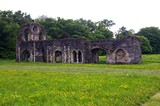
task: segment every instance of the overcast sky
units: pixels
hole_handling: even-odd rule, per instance
[[[0,9],[1,11],[6,10],[13,10],[13,12],[20,10],[25,13],[30,14],[33,19],[34,19],[42,15],[46,15],[46,16],[54,18],[59,17],[67,19],[77,19],[82,18],[87,20],[89,19],[93,21],[100,21],[104,19],[113,20],[116,24],[111,30],[114,32],[118,30],[119,28],[123,26],[127,27],[127,29],[133,29],[137,32],[141,28],[153,26],[158,27],[160,27],[160,0],[0,0]]]

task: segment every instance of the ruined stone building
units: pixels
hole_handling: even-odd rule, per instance
[[[56,62],[65,63],[97,63],[99,62],[98,55],[98,51],[103,49],[106,53],[106,63],[114,64],[115,63],[141,63],[141,52],[140,43],[139,39],[133,36],[127,36],[120,40],[103,40],[89,41],[85,39],[64,39],[56,40],[58,39],[52,40],[47,40],[47,38],[44,30],[43,27],[37,24],[33,23],[25,25],[20,29],[19,34],[17,39],[16,50],[16,61],[19,62],[26,61],[41,62],[45,62],[58,63]]]

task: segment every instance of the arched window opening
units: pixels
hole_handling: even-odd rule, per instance
[[[77,55],[76,51],[73,51],[73,62],[77,62]]]
[[[94,48],[96,49],[92,49],[92,62],[95,63],[101,63],[99,64],[107,63],[107,51],[100,48]]]
[[[33,30],[36,34],[38,30],[37,26],[33,26]]]
[[[29,29],[25,29],[24,33],[25,41],[28,41],[28,38],[30,30]]]
[[[58,63],[62,63],[62,52],[60,51],[55,51],[55,62]]]
[[[116,51],[116,61],[117,63],[121,63],[125,62],[125,55],[126,55],[124,50],[122,49],[120,49]]]
[[[82,54],[80,50],[78,53],[78,62],[82,62]]]
[[[40,31],[39,36],[39,40],[42,40],[42,31]]]
[[[22,61],[27,62],[29,62],[30,55],[29,51],[25,50],[24,52],[23,50],[22,57]]]

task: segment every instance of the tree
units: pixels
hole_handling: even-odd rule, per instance
[[[140,32],[139,30],[138,35],[146,37],[150,42],[151,45],[153,50],[152,49],[152,53],[160,53],[160,29],[157,27],[148,27],[140,29]]]
[[[90,40],[101,39],[112,39],[113,37],[113,32],[112,32],[107,28],[110,27],[115,24],[113,22],[113,21],[104,20],[99,22],[93,22],[90,20],[85,20],[81,18],[82,19],[77,20],[67,19],[59,18],[59,17],[55,19],[51,18],[48,18],[44,16],[43,16],[36,19],[36,22],[44,26],[45,29],[47,34],[48,35],[52,37],[52,39],[56,39],[71,38],[85,38]]]
[[[31,20],[30,15],[28,15],[25,13],[20,12],[22,11],[18,11],[14,13],[11,11],[0,11],[0,58],[13,58],[11,59],[15,58],[15,52],[16,40],[20,26],[21,25],[25,23],[30,22],[32,19]]]
[[[15,23],[8,23],[5,21],[3,21],[0,17],[0,58],[14,58],[15,56],[15,51],[16,37],[18,33],[19,25]]]
[[[21,25],[31,22],[32,20],[29,14],[28,16],[27,13],[24,13],[19,10],[20,11],[16,11],[14,14],[13,12],[9,10],[10,11],[0,11],[0,17],[5,21],[9,23],[14,23],[12,22],[19,24],[17,25]]]
[[[114,25],[116,24],[111,20],[104,19],[104,20],[97,22],[98,26],[104,28],[108,28],[108,29]]]
[[[134,30],[133,29],[127,30],[127,28],[123,26],[120,28],[119,29],[115,35],[116,39],[120,39],[125,36],[132,36],[134,34]]]
[[[136,36],[140,39],[142,52],[144,54],[148,54],[152,53],[152,46],[151,46],[149,41],[146,37],[142,36]]]

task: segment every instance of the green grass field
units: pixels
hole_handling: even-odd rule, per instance
[[[149,106],[160,106],[160,96],[152,96],[160,92],[160,55],[143,55],[143,64],[124,64],[122,65],[118,64],[114,65],[108,64],[64,64],[43,63],[37,62],[39,63],[16,63],[15,60],[0,60],[0,105],[5,106],[59,106],[113,106],[134,106],[141,105],[145,103]],[[105,58],[101,56],[101,61],[103,62]]]

